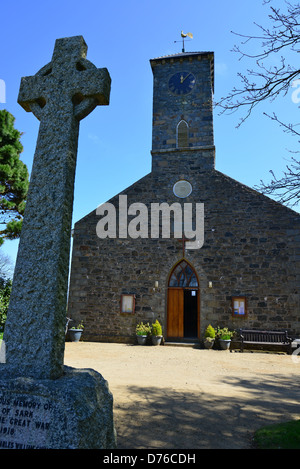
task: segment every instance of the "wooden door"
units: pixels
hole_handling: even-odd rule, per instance
[[[168,288],[168,301],[167,324],[167,338],[174,337],[184,337],[184,290],[181,288]]]

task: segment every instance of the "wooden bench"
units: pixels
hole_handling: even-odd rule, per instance
[[[293,339],[289,338],[287,331],[271,331],[261,330],[239,329],[240,337],[240,349],[243,353],[245,344],[258,345],[263,349],[280,346],[289,353],[293,352],[291,344]]]

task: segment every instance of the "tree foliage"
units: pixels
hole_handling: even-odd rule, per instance
[[[233,51],[239,55],[239,60],[245,59],[252,63],[252,68],[248,68],[245,73],[238,73],[240,80],[240,87],[234,87],[228,95],[220,99],[215,105],[220,108],[221,113],[232,113],[242,109],[244,113],[237,126],[241,125],[251,114],[255,107],[267,101],[273,101],[280,96],[285,96],[297,82],[300,86],[300,53],[300,3],[285,0],[283,4],[284,10],[274,7],[271,0],[264,0],[263,5],[269,4],[269,15],[270,27],[255,24],[259,32],[257,36],[234,33],[241,39],[240,45],[235,45]],[[259,188],[263,193],[275,195],[280,202],[293,206],[300,202],[300,160],[293,156],[282,177],[278,179],[271,169],[272,181],[266,184],[262,180]],[[283,131],[289,133],[300,141],[300,122],[285,123],[274,112],[271,116],[264,111],[265,115],[277,123]],[[280,60],[278,64],[278,54],[280,54]],[[253,49],[259,52],[252,53]]]
[[[7,110],[1,110],[0,113],[0,225],[7,225],[0,232],[0,245],[3,243],[5,238],[10,239],[15,239],[19,237],[21,230],[26,198],[29,184],[29,177],[27,167],[20,159],[20,155],[23,150],[23,147],[20,141],[21,134],[14,126],[15,119]]]
[[[12,285],[12,280],[10,279],[0,278],[0,332],[3,332],[5,324],[7,318],[7,314],[9,303]]]

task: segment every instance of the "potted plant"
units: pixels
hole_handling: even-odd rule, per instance
[[[233,337],[234,332],[229,330],[227,327],[223,328],[222,329],[218,327],[217,332],[217,338],[218,336],[220,346],[222,350],[228,350],[230,347],[231,341],[232,335]]]
[[[79,323],[76,328],[75,326],[70,329],[69,328],[69,333],[71,340],[72,341],[77,342],[80,340],[84,327],[82,323]]]
[[[204,344],[205,348],[210,349],[213,347],[215,340],[216,333],[214,328],[210,325],[208,325],[206,329],[205,334]]]
[[[136,334],[137,340],[139,345],[145,345],[146,343],[147,337],[151,332],[151,325],[150,327],[149,323],[145,324],[142,322],[136,325]]]
[[[161,325],[157,319],[153,325],[152,323],[152,333],[151,331],[152,343],[154,345],[160,345],[163,336],[162,335],[162,329]]]

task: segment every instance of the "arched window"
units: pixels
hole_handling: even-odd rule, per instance
[[[189,129],[187,122],[184,120],[182,120],[178,123],[177,128],[177,148],[184,148],[188,147],[188,143]]]
[[[175,267],[170,277],[169,283],[169,287],[189,287],[198,288],[198,282],[197,277],[194,271],[188,262],[183,260]]]

